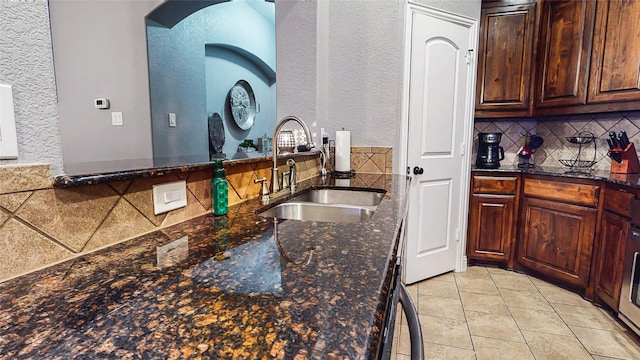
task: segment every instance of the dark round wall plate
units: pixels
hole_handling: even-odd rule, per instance
[[[217,113],[213,113],[208,119],[209,140],[210,146],[210,152],[212,151],[217,154],[222,152],[223,146],[225,142],[225,134],[223,122],[221,116]]]

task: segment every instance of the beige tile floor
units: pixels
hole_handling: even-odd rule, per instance
[[[625,359],[640,359],[640,347],[632,339],[627,330],[605,311],[584,300],[578,295],[533,277],[497,268],[473,266],[463,273],[448,273],[407,287],[418,311],[423,334],[426,359],[529,360],[576,360],[587,359],[602,360]],[[410,345],[407,325],[403,314],[399,314],[396,326],[392,359],[410,360]]]

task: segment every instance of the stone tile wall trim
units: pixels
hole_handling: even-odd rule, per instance
[[[392,147],[351,147],[351,166],[352,170],[358,173],[389,174],[393,174],[393,168],[392,164],[393,152]],[[328,170],[334,170],[335,148],[330,149],[331,153]]]
[[[49,164],[20,164],[16,165],[8,165],[0,166],[0,194],[3,194],[42,189],[50,188],[52,184],[51,169]]]

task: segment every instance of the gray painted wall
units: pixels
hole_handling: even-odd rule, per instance
[[[393,1],[334,1],[329,3],[328,20],[328,93],[326,121],[323,125],[329,133],[331,138],[335,138],[335,131],[344,128],[351,131],[352,146],[390,146],[394,148],[394,164],[398,164],[400,141],[406,135],[400,132],[402,117],[402,104],[405,39],[406,3]],[[419,0],[424,5],[479,19],[481,0]]]
[[[49,24],[48,7],[46,2],[21,2],[0,0],[0,82],[13,84],[14,105],[19,156],[17,160],[0,160],[0,165],[24,163],[50,163],[53,174],[61,174],[63,170],[62,151],[60,141],[60,132],[56,108],[56,94]]]
[[[317,66],[318,59],[317,44],[317,1],[298,1],[276,0],[276,27],[277,39],[276,43],[277,55],[277,119],[292,115],[303,119],[309,126],[315,142],[319,141],[319,126],[317,118],[318,77]]]
[[[481,7],[481,0],[416,0],[416,2],[435,8],[444,10],[461,15],[464,15],[471,18],[475,19],[479,19],[480,15]]]
[[[50,1],[51,29],[55,50],[54,57],[58,94],[58,108],[62,137],[63,156],[65,165],[94,161],[103,161],[133,159],[152,159],[152,154],[146,42],[146,28],[144,17],[163,0],[114,1],[97,0],[93,1]],[[105,110],[95,109],[93,103],[94,98],[110,98],[111,109]],[[123,112],[124,126],[111,126],[111,112]]]
[[[404,47],[404,21],[406,5],[401,2],[389,1],[344,1],[330,3],[329,18],[329,105],[330,113],[327,126],[331,138],[335,138],[335,131],[344,128],[351,131],[351,142],[353,146],[395,146],[399,135],[399,123],[401,119],[403,79]]]

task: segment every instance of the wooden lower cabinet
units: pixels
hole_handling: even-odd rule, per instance
[[[514,215],[515,203],[515,196],[511,195],[495,195],[473,194],[470,203],[470,216],[468,244],[468,257],[472,259],[496,261],[506,262],[510,260],[512,252]]]
[[[604,213],[601,225],[601,233],[599,245],[599,261],[597,267],[595,283],[595,294],[615,311],[617,312],[618,308],[622,279],[623,261],[626,241],[630,225],[628,219],[608,211]]]
[[[580,288],[588,287],[592,250],[595,233],[597,217],[597,209],[583,206],[524,196],[521,205],[521,214],[520,231],[517,259],[519,264],[523,266]]]

